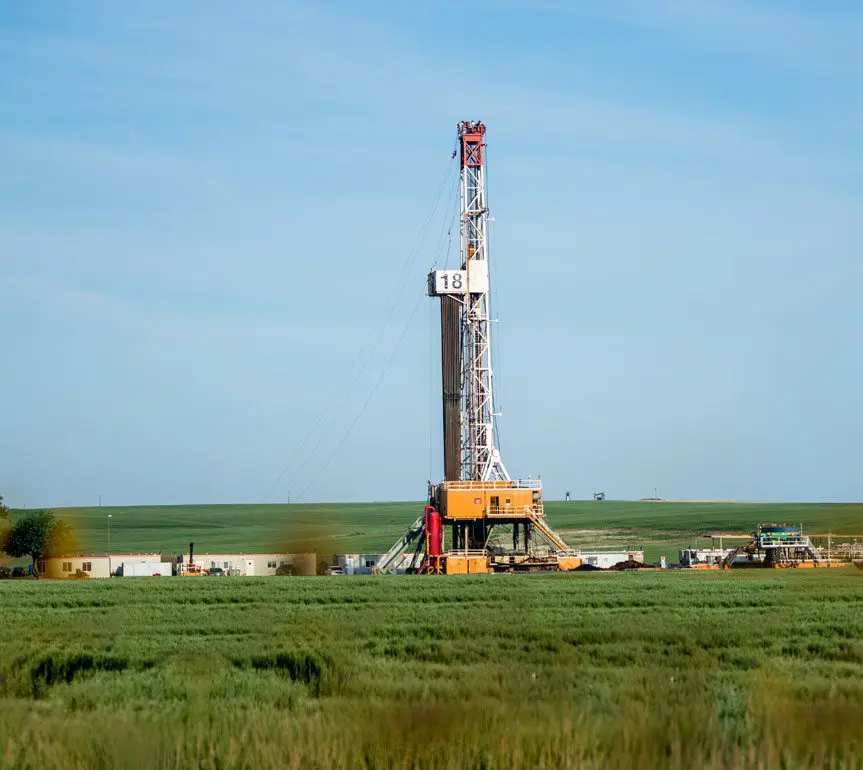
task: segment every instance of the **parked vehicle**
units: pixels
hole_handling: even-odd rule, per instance
[[[345,575],[346,573],[343,567],[337,566],[332,566],[327,568],[326,573],[328,575]]]
[[[206,571],[206,576],[223,576],[221,577],[227,576],[227,574],[222,567],[212,567]]]

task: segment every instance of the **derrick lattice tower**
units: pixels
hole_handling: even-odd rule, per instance
[[[538,479],[513,480],[507,471],[496,442],[494,388],[491,339],[489,250],[488,237],[489,213],[486,188],[486,125],[475,120],[458,123],[460,265],[455,269],[433,270],[428,277],[428,294],[441,300],[441,355],[444,463],[444,480],[438,484],[429,484],[427,508],[405,535],[379,563],[383,571],[405,570],[453,574],[475,572],[547,569],[571,569],[581,564],[577,554],[545,523],[541,484]]]
[[[460,335],[460,349],[451,352],[455,363],[461,363],[460,421],[460,472],[445,475],[447,480],[463,479],[477,481],[510,480],[495,441],[495,418],[491,336],[488,225],[489,212],[485,187],[484,138],[486,129],[484,123],[464,121],[458,124],[460,171],[460,270],[447,275],[445,271],[431,273],[435,283],[431,293],[442,298],[442,321],[445,325],[453,313],[444,307],[454,300],[458,307],[456,313]]]

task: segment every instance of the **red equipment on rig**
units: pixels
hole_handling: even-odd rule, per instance
[[[433,506],[428,506],[425,508],[426,520],[426,528],[428,541],[427,546],[427,555],[436,557],[441,555],[442,551],[442,523],[441,516]]]
[[[442,521],[440,513],[433,506],[429,505],[425,509],[426,554],[427,558],[419,571],[422,574],[438,574],[442,572],[440,560],[442,553]]]

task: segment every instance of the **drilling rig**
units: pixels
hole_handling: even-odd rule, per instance
[[[441,309],[441,365],[442,381],[444,480],[428,486],[428,502],[423,513],[377,565],[382,573],[403,569],[411,573],[458,574],[516,571],[572,570],[582,564],[577,551],[572,550],[545,522],[540,479],[512,480],[496,444],[493,367],[492,363],[488,237],[489,212],[486,199],[485,124],[474,121],[463,121],[458,124],[460,222],[460,269],[433,270],[428,276],[428,296],[439,298]]]

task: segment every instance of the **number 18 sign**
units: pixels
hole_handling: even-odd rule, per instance
[[[466,292],[467,286],[466,271],[462,270],[441,270],[433,272],[434,286],[434,294],[462,294]]]
[[[439,270],[431,272],[428,277],[428,293],[432,296],[451,294],[464,294],[468,292],[477,293],[488,291],[488,271],[487,264],[483,261],[476,261],[471,263],[470,270]]]

